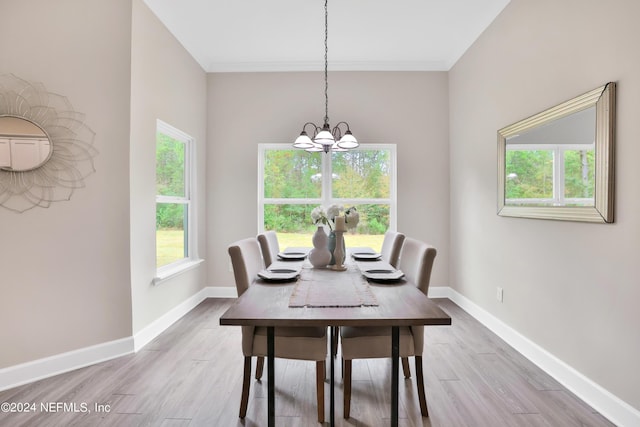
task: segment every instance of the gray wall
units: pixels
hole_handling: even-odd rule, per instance
[[[193,137],[196,143],[196,164],[198,175],[196,192],[200,203],[196,206],[199,216],[199,257],[206,259],[205,231],[207,226],[207,218],[205,213],[206,105],[206,74],[141,0],[133,0],[131,84],[131,166],[130,170],[131,188],[131,281],[133,320],[133,333],[135,334],[204,287],[206,270],[203,264],[155,286],[151,282],[156,272],[155,225],[155,207],[156,185],[155,178],[156,120],[161,119]]]
[[[100,153],[95,158],[95,172],[85,180],[86,188],[77,189],[70,201],[56,202],[49,209],[36,208],[19,215],[0,207],[0,326],[0,368],[131,336],[131,294],[129,246],[129,128],[131,33],[131,0],[92,2],[77,0],[54,2],[46,0],[2,1],[0,12],[0,73],[10,73],[34,82],[42,82],[48,91],[66,96],[77,111],[86,114],[86,124],[96,133],[94,145]]]
[[[640,145],[636,142],[640,131],[640,56],[638,52],[640,3],[635,0],[596,1],[568,0],[513,0],[450,72],[451,238],[450,284],[459,292],[584,375],[636,408],[640,408],[640,371],[636,368],[640,350],[638,261],[640,250],[640,199],[638,195]],[[612,225],[497,217],[496,130],[603,84],[609,81],[618,81],[616,220]],[[497,286],[504,287],[504,304],[497,303],[495,296]]]
[[[332,122],[348,121],[352,130],[361,143],[397,143],[398,169],[398,230],[431,243],[439,250],[432,278],[432,286],[448,286],[449,261],[448,116],[447,72],[329,72],[329,115]],[[231,73],[210,74],[208,78],[208,131],[209,141],[207,161],[208,220],[211,225],[208,231],[208,282],[214,286],[233,286],[233,278],[229,268],[227,246],[235,240],[256,234],[258,143],[292,143],[306,121],[321,122],[324,116],[323,73],[302,73]]]
[[[204,265],[155,286],[150,283],[155,275],[155,227],[152,219],[155,215],[155,143],[156,119],[160,118],[196,138],[199,171],[200,255],[206,257],[205,232],[206,74],[140,0],[121,0],[105,2],[66,1],[62,4],[39,0],[2,3],[2,16],[12,16],[0,25],[0,73],[12,73],[22,78],[43,83],[48,90],[67,96],[77,111],[86,113],[86,123],[96,132],[95,146],[99,152],[95,159],[96,173],[86,178],[86,187],[77,190],[70,201],[55,203],[48,209],[35,208],[20,215],[0,208],[0,227],[3,243],[0,247],[0,324],[16,326],[0,329],[0,368],[6,367],[132,336],[202,289],[206,282]],[[24,22],[30,22],[26,32]]]

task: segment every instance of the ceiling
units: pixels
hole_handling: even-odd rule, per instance
[[[324,69],[324,1],[318,0],[143,0],[201,66],[208,72],[276,71],[307,71]],[[511,0],[330,0],[328,6],[328,61],[330,70],[449,70]]]

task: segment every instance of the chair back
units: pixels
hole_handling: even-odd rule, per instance
[[[264,233],[258,234],[257,238],[262,252],[262,256],[264,261],[265,267],[269,267],[271,264],[277,260],[277,255],[280,251],[279,246],[277,235],[275,231],[268,231]]]
[[[257,278],[257,273],[264,268],[259,243],[255,238],[248,238],[235,242],[227,248],[230,256],[234,274],[238,296],[242,295]]]
[[[392,231],[388,231],[385,233],[381,252],[382,258],[395,268],[397,268],[398,262],[405,237],[403,233]]]
[[[427,294],[434,260],[437,252],[435,248],[425,243],[415,239],[410,238],[406,238],[403,243],[399,266],[399,269],[403,271],[407,280],[414,283],[425,295]]]
[[[435,248],[423,242],[410,238],[406,238],[403,245],[400,261],[400,269],[405,273],[405,277],[408,281],[412,282],[427,296],[429,286],[431,273],[435,257],[437,252]],[[416,356],[421,356],[424,348],[424,326],[411,326],[414,343],[414,351]]]

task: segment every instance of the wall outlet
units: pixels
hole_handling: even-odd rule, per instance
[[[497,301],[502,303],[503,301],[503,288],[501,287],[497,287],[496,290],[496,297]]]

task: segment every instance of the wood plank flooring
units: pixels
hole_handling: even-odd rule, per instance
[[[35,411],[24,413],[0,413],[0,426],[159,426],[163,427],[226,426],[258,427],[266,425],[266,371],[262,382],[252,380],[247,418],[243,421],[238,418],[243,363],[240,327],[219,326],[218,319],[233,300],[227,299],[209,299],[202,303],[136,354],[127,356],[9,390],[0,393],[0,401],[18,404],[36,403]],[[424,370],[429,418],[421,418],[414,377],[400,382],[400,427],[430,426],[453,427],[546,426],[613,426],[607,420],[514,350],[449,300],[435,300],[452,318],[452,326],[430,326],[425,328]],[[351,419],[342,419],[342,388],[339,358],[336,367],[336,424],[343,427],[364,426],[376,427],[389,425],[390,399],[390,359],[354,360],[353,368]],[[276,423],[280,426],[302,427],[317,426],[315,402],[315,363],[276,359]],[[328,382],[326,388],[326,418],[328,422]],[[56,411],[43,411],[41,403]]]

